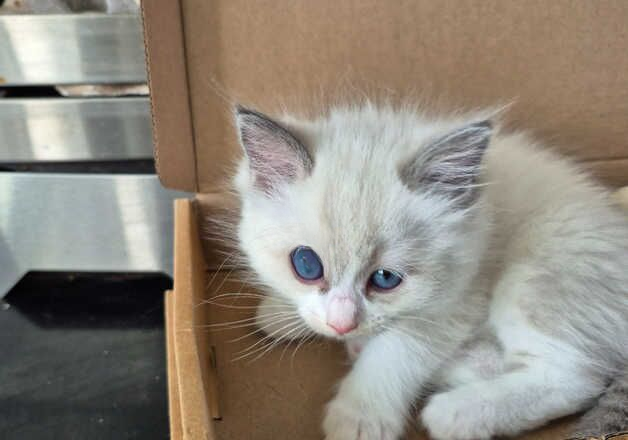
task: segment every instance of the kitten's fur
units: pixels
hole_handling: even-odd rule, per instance
[[[628,225],[625,214],[614,207],[606,194],[571,164],[547,151],[523,134],[501,134],[485,115],[431,119],[413,110],[365,105],[333,109],[328,115],[315,120],[284,118],[279,124],[258,113],[238,108],[236,120],[245,154],[235,182],[243,203],[238,238],[252,268],[272,292],[263,305],[291,304],[314,332],[345,341],[355,364],[328,407],[322,428],[328,440],[397,439],[403,433],[412,405],[427,389],[435,389],[419,417],[434,439],[481,439],[499,435],[512,435],[590,406],[628,361]],[[314,248],[324,264],[325,278],[319,285],[303,284],[293,274],[288,256],[299,244]],[[340,336],[329,326],[329,306],[339,297],[352,303],[357,329]],[[405,277],[399,287],[386,294],[368,288],[368,275],[380,266],[395,270]],[[260,322],[281,334],[282,323],[275,325],[260,313]]]

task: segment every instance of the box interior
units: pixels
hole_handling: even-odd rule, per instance
[[[204,193],[202,203],[183,199],[176,204],[174,293],[166,294],[172,439],[319,439],[323,407],[348,365],[342,348],[328,341],[304,345],[292,356],[296,346],[279,346],[251,362],[237,358],[240,351],[258,342],[251,326],[222,330],[224,323],[248,318],[253,312],[243,298],[230,304],[229,292],[253,292],[243,272],[223,265],[211,249],[202,249],[207,230],[198,221],[224,202],[221,191],[237,153],[231,110],[235,101],[272,114],[285,107],[304,115],[363,94],[393,102],[411,101],[446,110],[514,103],[506,115],[506,126],[529,128],[547,145],[579,161],[605,183],[617,187],[628,184],[628,35],[628,2],[574,2],[570,0],[511,2],[497,0],[442,2],[423,0],[408,2],[384,2],[376,0],[259,1],[237,0],[153,0],[142,2],[157,168],[163,184],[169,188]],[[567,436],[570,418],[521,437],[525,439],[555,439]],[[423,438],[420,432],[410,432],[409,439]]]
[[[198,205],[190,200],[177,200],[175,211],[175,291],[166,294],[171,438],[195,440],[275,439],[322,439],[320,428],[325,403],[333,396],[334,386],[350,367],[342,346],[330,341],[320,340],[297,347],[299,343],[279,344],[266,353],[263,336],[249,333],[257,330],[246,320],[252,316],[256,300],[245,296],[255,292],[246,282],[246,274],[237,270],[209,270],[202,251],[197,218]],[[527,440],[544,440],[565,438],[573,421],[572,417],[555,422],[549,426],[518,438]],[[408,428],[407,440],[428,440],[415,425]],[[242,294],[237,299],[230,295],[235,292]],[[240,359],[245,352],[252,355]],[[229,329],[226,323],[233,323],[233,328]]]

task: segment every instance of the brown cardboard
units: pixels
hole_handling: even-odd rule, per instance
[[[197,191],[196,162],[187,78],[187,71],[184,46],[184,39],[180,7],[177,1],[151,1],[142,2],[145,47],[151,99],[153,141],[156,146],[154,152],[156,165],[160,179],[166,186],[187,191]]]
[[[507,118],[510,126],[531,128],[551,146],[580,161],[603,181],[615,186],[628,184],[628,35],[628,3],[619,0],[591,2],[529,0],[525,2],[493,0],[463,0],[440,2],[426,0],[387,2],[372,0],[274,0],[145,0],[143,6],[156,158],[161,181],[170,188],[203,192],[203,215],[214,216],[214,209],[227,203],[220,189],[236,150],[229,111],[233,100],[273,112],[283,104],[298,111],[361,95],[398,97],[419,96],[437,100],[440,108],[491,105],[517,99]],[[218,269],[214,260],[201,252],[201,240],[211,232],[198,225],[200,204],[182,199],[175,206],[175,291],[166,295],[166,309],[171,436],[174,440],[321,439],[320,424],[324,405],[333,394],[333,386],[348,368],[342,349],[330,341],[300,347],[293,360],[294,345],[278,347],[253,362],[235,361],[237,352],[259,341],[245,327],[222,331],[219,324],[251,316],[253,303],[238,301],[231,308],[212,304],[217,296],[232,292],[254,292],[237,270]],[[519,438],[544,440],[564,438],[569,433],[572,417]],[[408,439],[426,439],[422,433],[411,431]]]
[[[210,343],[205,332],[199,331],[206,318],[204,308],[200,306],[205,288],[205,266],[202,254],[195,212],[189,200],[177,200],[175,204],[175,217],[178,224],[175,228],[174,243],[175,254],[174,269],[174,292],[171,311],[173,329],[172,338],[175,361],[176,386],[179,393],[178,406],[181,412],[181,429],[183,433],[183,439],[190,440],[214,438],[213,426],[211,422],[213,405],[217,397],[216,378],[210,362]]]
[[[293,357],[296,344],[282,344],[258,358],[236,360],[240,351],[261,340],[257,335],[245,336],[256,329],[252,327],[225,329],[222,324],[243,320],[252,315],[255,302],[241,297],[237,299],[226,297],[211,299],[232,292],[255,292],[244,281],[246,277],[233,271],[205,272],[194,203],[188,200],[178,200],[175,209],[175,289],[167,297],[166,307],[169,366],[170,435],[173,440],[294,440],[317,440],[321,438],[320,423],[324,406],[333,394],[333,387],[349,366],[341,346],[329,341],[321,341],[301,346]],[[573,418],[554,422],[551,426],[521,436],[518,440],[550,440],[566,438]],[[408,432],[407,440],[427,440],[426,436],[414,427]],[[219,406],[220,420],[213,419],[211,409]],[[215,360],[208,356],[208,347],[215,347]]]
[[[574,2],[570,0],[486,1],[465,0],[438,2],[427,0],[386,2],[375,0],[257,0],[154,0],[143,2],[155,128],[155,143],[160,175],[166,186],[184,190],[217,191],[236,149],[229,111],[231,101],[241,101],[272,113],[283,104],[295,111],[355,96],[391,94],[395,97],[420,96],[438,100],[441,108],[478,107],[517,100],[508,115],[510,125],[534,130],[542,139],[575,159],[597,162],[592,166],[603,180],[612,185],[628,185],[628,31],[628,2],[617,0]]]
[[[628,159],[613,159],[611,160],[588,161],[583,164],[598,180],[612,187],[618,187],[626,185],[628,178]]]
[[[180,400],[180,394],[178,386],[178,378],[176,364],[176,351],[174,345],[174,332],[175,326],[173,318],[174,310],[174,295],[172,291],[167,291],[164,298],[165,310],[166,351],[167,353],[168,391],[170,432],[170,437],[174,439],[183,439]]]

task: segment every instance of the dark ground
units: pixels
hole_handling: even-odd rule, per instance
[[[0,305],[0,440],[87,439],[91,440],[168,439],[167,402],[163,307],[163,293],[171,284],[170,280],[162,276],[80,275],[76,276],[31,274],[16,286]]]

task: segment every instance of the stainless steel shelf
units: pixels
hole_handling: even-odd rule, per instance
[[[7,86],[64,84],[125,83],[142,83],[146,81],[143,42],[139,15],[128,14],[110,15],[94,13],[82,14],[52,15],[8,15],[0,16],[0,84]]]
[[[0,162],[65,161],[76,161],[87,160],[92,161],[138,159],[151,159],[152,153],[150,111],[148,98],[143,97],[125,98],[94,98],[8,99],[0,100],[0,131],[2,139],[0,146]]]
[[[190,195],[164,189],[155,175],[112,175],[0,173],[0,266],[0,299],[26,273],[33,270],[46,271],[160,272],[172,275],[172,239],[173,217],[172,201],[176,198]]]

